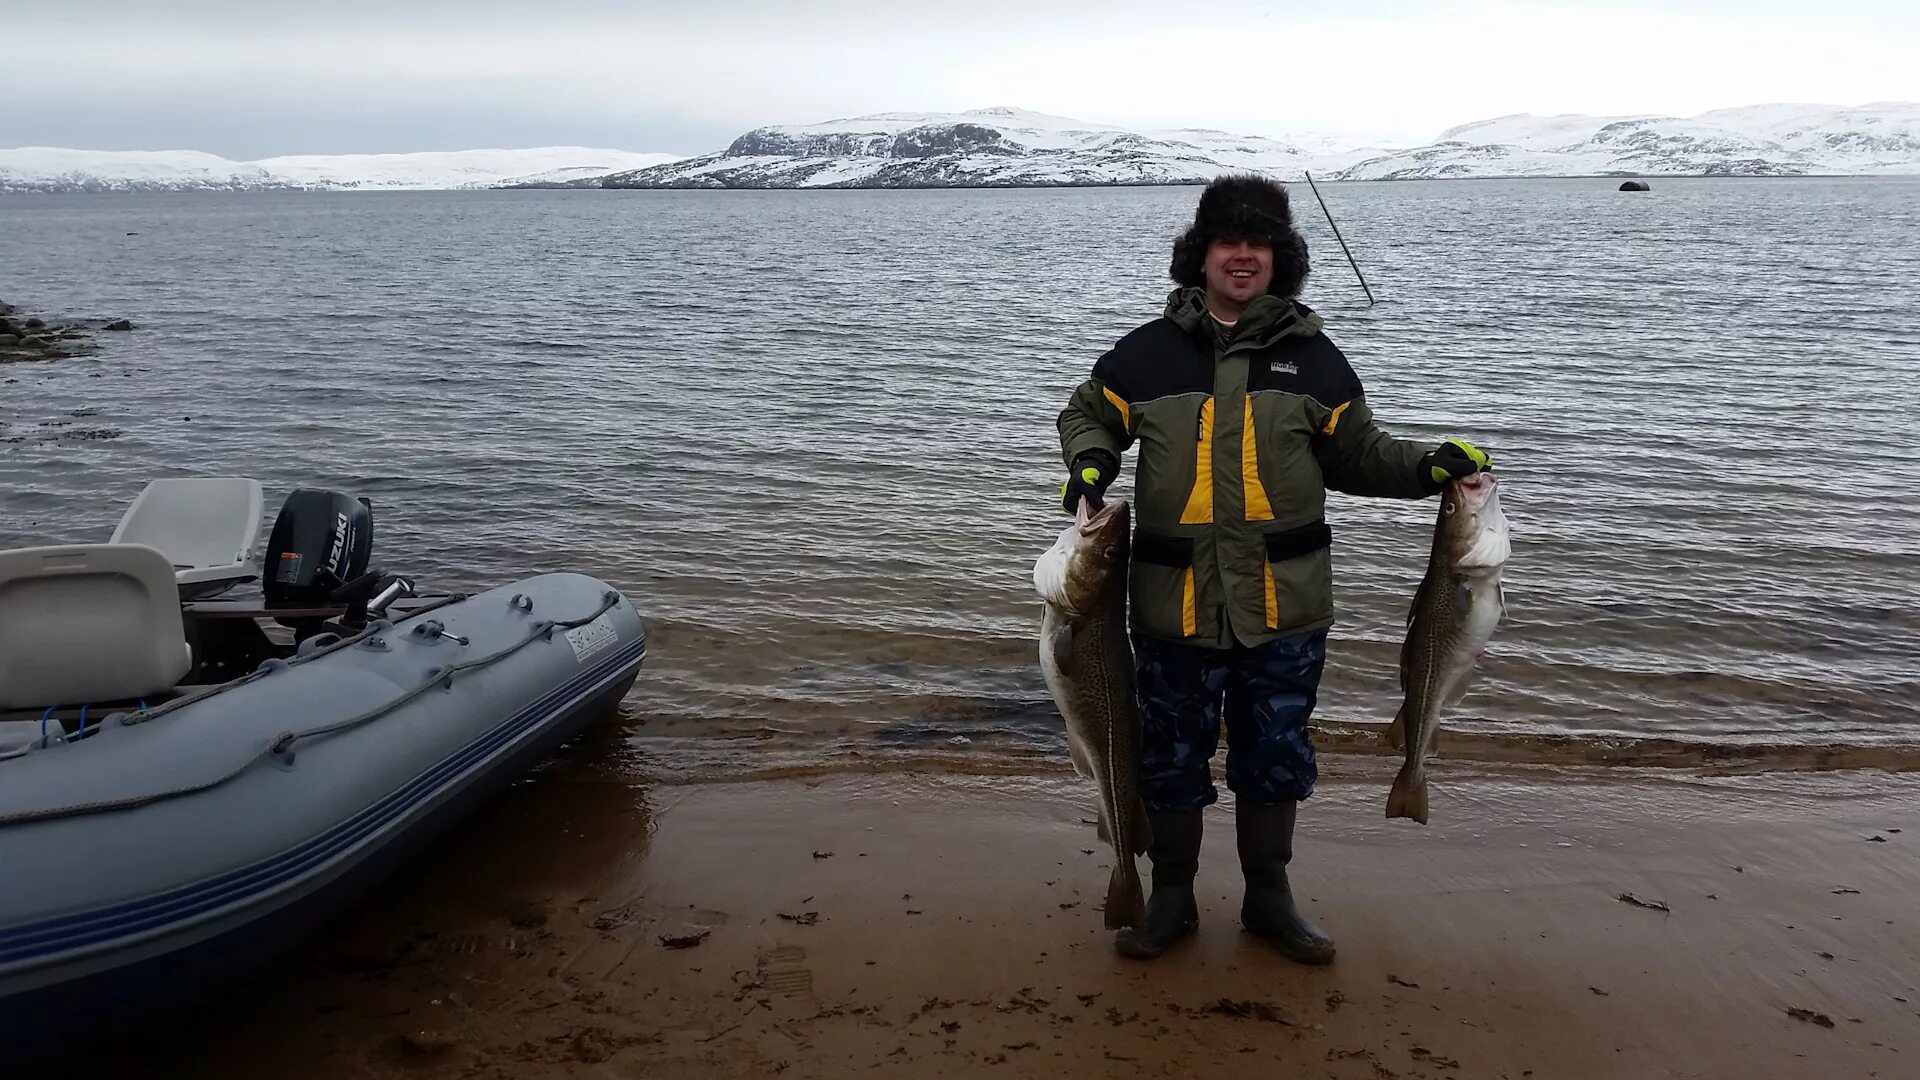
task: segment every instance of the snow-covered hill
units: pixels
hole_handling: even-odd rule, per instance
[[[269,158],[250,163],[311,188],[338,189],[444,189],[481,188],[569,171],[607,172],[648,167],[677,159],[672,155],[577,147],[546,147],[526,149],[498,149],[398,154],[288,156]]]
[[[296,186],[258,166],[193,151],[97,151],[39,147],[0,150],[0,192],[41,191],[247,190]]]
[[[516,182],[598,175],[655,165],[677,159],[672,155],[577,147],[555,147],[390,154],[289,156],[242,163],[195,151],[94,151],[28,147],[0,151],[0,192],[58,192],[300,189],[319,190],[420,190],[494,187]]]
[[[1808,157],[1860,172],[1920,172],[1920,104],[1888,102],[1838,110],[1822,105],[1754,106],[1708,112],[1695,119],[1746,132]]]
[[[1920,172],[1920,103],[1879,103],[1853,108],[1818,105],[1763,105],[1713,111],[1690,118],[1650,116],[1515,115],[1477,122],[1443,131],[1433,145],[1378,155],[1345,167],[1338,175],[1347,179],[1394,179],[1466,176],[1667,175],[1831,175]]]
[[[607,177],[602,187],[840,187],[1021,186],[1184,183],[1203,180],[1223,171],[1297,172],[1308,160],[1306,152],[1284,140],[1211,131],[1137,131],[1012,108],[991,108],[958,113],[885,113],[813,124],[765,127],[745,133],[724,151]]]
[[[1002,107],[955,114],[886,113],[807,125],[766,127],[747,132],[724,151],[606,177],[601,187],[871,187],[1044,185],[1200,182],[1226,171],[1250,170],[1295,180],[1308,168],[1334,179],[1612,175],[1758,175],[1920,173],[1920,104],[1881,103],[1859,107],[1773,105],[1724,110],[1688,119],[1652,116],[1510,115],[1451,128],[1430,145],[1403,149],[1341,148],[1323,136],[1269,138],[1206,130],[1132,130]]]

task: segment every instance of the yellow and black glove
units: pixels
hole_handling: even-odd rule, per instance
[[[1491,469],[1491,456],[1462,439],[1451,438],[1421,458],[1418,466],[1422,485],[1430,494],[1438,492],[1450,481]]]
[[[1069,476],[1060,489],[1061,505],[1066,514],[1074,514],[1079,501],[1084,498],[1090,510],[1097,510],[1102,506],[1104,493],[1117,476],[1118,466],[1107,454],[1091,451],[1077,456],[1069,467]]]

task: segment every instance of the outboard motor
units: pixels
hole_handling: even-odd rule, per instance
[[[268,604],[325,604],[341,602],[335,593],[366,575],[371,554],[372,536],[371,504],[364,498],[357,499],[338,492],[298,488],[287,497],[270,533],[261,587]]]

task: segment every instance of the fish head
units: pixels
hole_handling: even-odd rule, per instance
[[[1457,573],[1497,571],[1510,557],[1508,525],[1500,505],[1498,490],[1499,481],[1493,473],[1484,471],[1449,482],[1443,492],[1438,526],[1448,568]]]
[[[1098,511],[1089,511],[1086,500],[1082,500],[1077,506],[1075,526],[1080,542],[1076,547],[1076,557],[1109,570],[1124,563],[1128,555],[1130,516],[1130,507],[1123,499],[1108,498]]]
[[[1091,512],[1083,499],[1078,505],[1074,523],[1062,531],[1050,549],[1035,563],[1034,580],[1036,590],[1045,600],[1076,616],[1092,610],[1116,573],[1124,577],[1129,554],[1130,510],[1126,501],[1109,497],[1099,509]]]

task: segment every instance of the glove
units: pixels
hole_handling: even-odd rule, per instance
[[[1102,506],[1104,492],[1117,476],[1117,464],[1105,455],[1093,451],[1077,456],[1069,467],[1069,477],[1061,486],[1061,505],[1066,513],[1073,514],[1079,501],[1084,498],[1090,510],[1096,510]]]
[[[1420,483],[1431,493],[1437,492],[1450,481],[1491,469],[1491,456],[1459,438],[1450,438],[1434,450],[1424,455],[1419,462]]]

